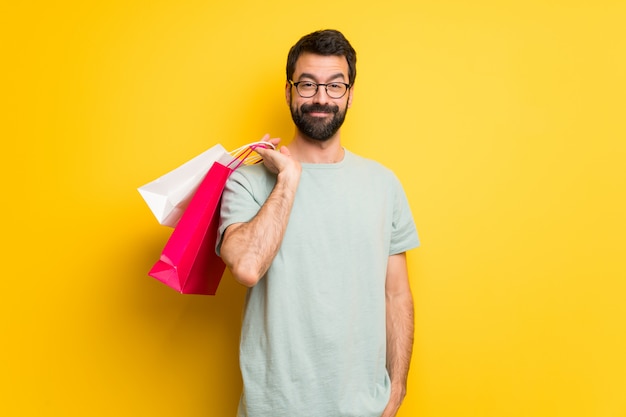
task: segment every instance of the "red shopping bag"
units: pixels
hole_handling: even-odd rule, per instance
[[[218,286],[226,265],[215,252],[220,211],[221,196],[227,180],[231,173],[243,164],[254,164],[262,161],[259,155],[253,152],[257,147],[274,148],[273,144],[266,142],[254,142],[230,152],[230,162],[225,165],[218,161],[213,162],[184,211],[166,244],[159,259],[148,274],[183,294],[194,294],[215,295]]]
[[[215,161],[201,183],[165,246],[159,259],[148,274],[183,294],[196,294],[215,295],[218,286],[225,268],[223,261],[215,252],[220,202],[223,189],[232,169],[223,165]]]

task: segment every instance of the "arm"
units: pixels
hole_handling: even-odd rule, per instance
[[[272,192],[257,214],[250,222],[234,224],[228,227],[224,233],[220,253],[222,258],[238,282],[249,287],[254,286],[263,277],[277,253],[280,247],[286,228],[298,185],[302,166],[292,157],[287,147],[282,147],[280,152],[260,148],[256,150],[264,159],[264,163],[269,170],[277,175],[276,183]]]
[[[391,381],[391,393],[389,402],[381,417],[395,417],[406,394],[407,380],[413,345],[414,321],[413,300],[410,288],[405,253],[390,256],[387,269],[385,292],[386,298],[387,348],[387,368]]]

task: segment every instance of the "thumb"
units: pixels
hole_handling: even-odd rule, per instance
[[[280,149],[280,153],[286,156],[291,156],[291,152],[289,150],[286,146],[282,146]]]

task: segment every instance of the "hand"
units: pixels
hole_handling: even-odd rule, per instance
[[[297,160],[293,158],[289,150],[286,146],[282,146],[278,152],[273,150],[259,147],[254,150],[263,158],[263,162],[268,169],[275,174],[282,174],[299,179],[301,169],[301,165]],[[272,143],[275,147],[280,142],[280,138],[270,138],[270,134],[266,134],[261,140]]]
[[[396,416],[402,402],[404,396],[402,392],[404,390],[396,389],[392,386],[390,397],[389,401],[381,416],[382,417],[394,417]]]

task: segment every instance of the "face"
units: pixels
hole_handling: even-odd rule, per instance
[[[317,141],[327,141],[337,133],[344,121],[347,110],[351,106],[352,96],[352,88],[342,97],[338,99],[330,98],[327,94],[324,86],[320,86],[314,96],[309,98],[302,98],[291,84],[287,83],[286,92],[287,99],[290,106],[293,121],[300,132],[308,138]],[[297,60],[292,80],[296,82],[303,81],[310,81],[323,84],[333,82],[349,83],[348,72],[348,64],[344,56],[323,56],[304,52]]]

